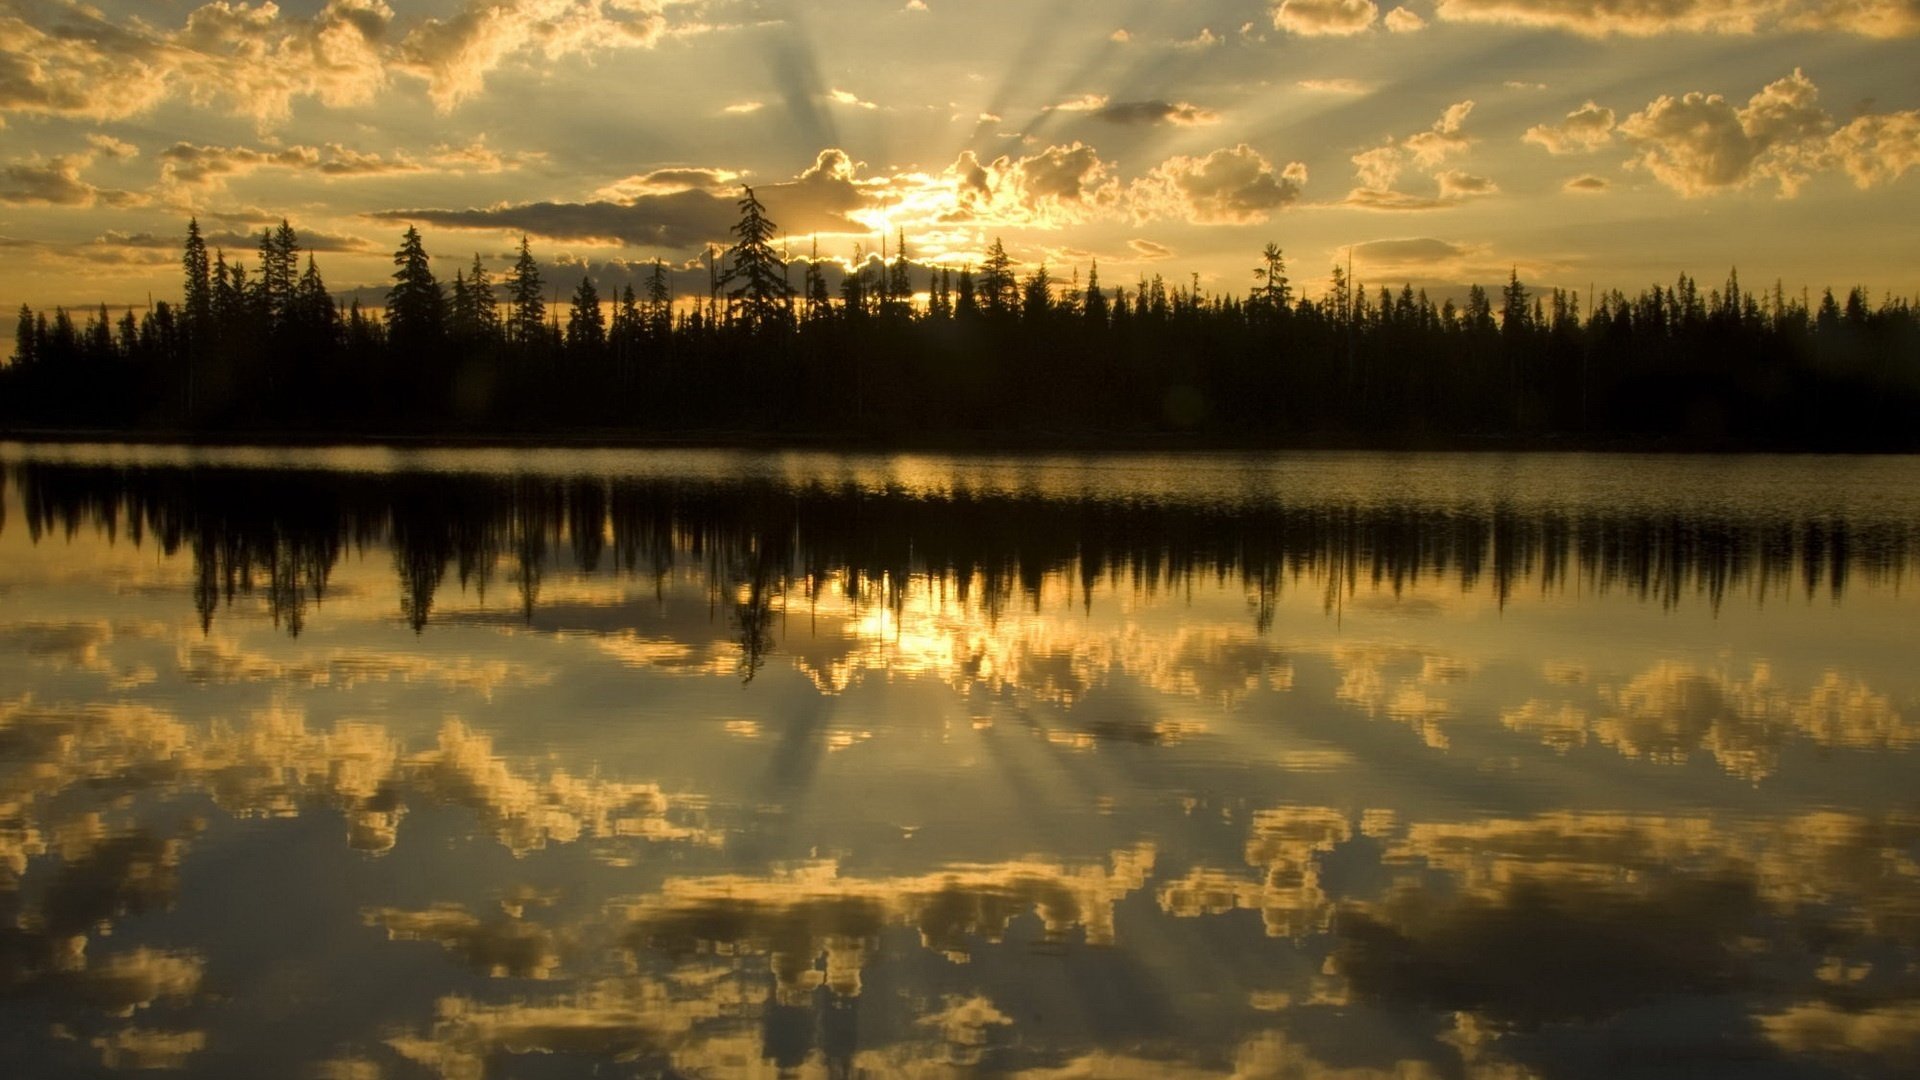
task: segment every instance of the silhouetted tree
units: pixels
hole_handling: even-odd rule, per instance
[[[601,309],[599,296],[589,276],[584,275],[573,296],[569,312],[565,338],[568,349],[577,356],[586,357],[596,356],[605,345],[606,338],[605,319]]]
[[[385,305],[388,334],[395,345],[405,349],[428,347],[440,340],[445,324],[445,297],[431,271],[428,257],[417,229],[409,226],[393,259],[396,269],[392,277],[394,283],[387,292]]]
[[[728,267],[719,283],[727,289],[728,316],[750,332],[760,332],[785,324],[792,289],[786,280],[785,263],[770,242],[777,232],[777,225],[765,216],[764,209],[750,186],[743,186],[744,195],[737,203],[742,217],[730,230],[738,240],[726,253]]]
[[[507,280],[509,305],[508,340],[526,348],[545,340],[545,305],[541,294],[542,282],[538,267],[531,253],[528,238],[523,235],[518,255]]]

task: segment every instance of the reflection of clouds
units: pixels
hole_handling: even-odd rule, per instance
[[[917,574],[901,583],[892,603],[885,599],[892,586],[831,576],[807,615],[812,634],[789,633],[779,645],[823,693],[841,693],[869,674],[891,677],[931,676],[961,690],[978,685],[994,691],[1014,689],[1033,699],[1072,704],[1119,674],[1165,694],[1230,706],[1261,689],[1288,689],[1293,671],[1284,654],[1250,627],[1186,622],[1164,631],[1126,617],[1117,628],[1104,626],[1075,613],[1075,574],[1046,574],[1027,609],[1008,610],[983,576],[956,584]]]
[[[408,793],[472,807],[501,843],[517,853],[589,837],[718,843],[717,835],[674,819],[681,809],[656,785],[517,766],[495,752],[492,739],[451,718],[442,725],[432,749],[409,753],[382,725],[344,720],[328,731],[311,730],[301,711],[281,704],[253,712],[243,725],[214,724],[193,731],[167,712],[136,705],[40,706],[25,698],[0,706],[0,747],[24,766],[0,776],[0,873],[19,876],[30,857],[46,853],[50,827],[39,823],[32,809],[64,792],[108,781],[203,794],[235,816],[293,816],[313,802],[338,806],[347,817],[350,843],[357,849],[378,852],[392,848]]]
[[[1411,649],[1368,645],[1337,645],[1331,654],[1342,679],[1335,692],[1336,699],[1365,711],[1369,717],[1385,717],[1410,727],[1429,748],[1445,750],[1451,743],[1440,723],[1454,716],[1452,704],[1432,691],[1435,686],[1460,682],[1471,674],[1471,666],[1458,659]],[[1420,665],[1417,675],[1410,670],[1416,661]]]
[[[1040,919],[1047,937],[1058,940],[1078,927],[1092,946],[1114,942],[1113,906],[1143,885],[1153,866],[1154,849],[1144,846],[1113,852],[1109,866],[1070,866],[1036,861],[957,866],[921,876],[871,879],[841,877],[834,863],[813,864],[765,878],[740,875],[668,880],[659,894],[642,897],[631,906],[630,944],[682,953],[719,952],[768,956],[782,1002],[798,1002],[822,985],[845,997],[859,994],[866,958],[884,927],[902,925],[917,927],[923,946],[960,962],[970,957],[970,938],[1001,941],[1014,918],[1030,912]]]
[[[1385,1066],[1340,1066],[1327,1063],[1280,1030],[1267,1030],[1254,1034],[1235,1046],[1229,1068],[1195,1062],[1104,1051],[1091,1052],[1058,1066],[1029,1069],[1012,1074],[1020,1080],[1297,1080],[1437,1080],[1448,1075],[1463,1075],[1471,1080],[1523,1080],[1531,1074],[1509,1063],[1490,1058],[1467,1058],[1464,1074],[1418,1059],[1402,1059]]]
[[[686,1041],[696,1024],[720,1018],[725,1003],[707,985],[687,988],[646,977],[592,982],[576,992],[543,1002],[488,1003],[459,996],[441,998],[431,1030],[425,1035],[409,1033],[388,1039],[388,1045],[403,1057],[430,1070],[446,1080],[483,1080],[489,1061],[508,1055],[534,1053],[588,1055],[597,1059],[626,1061],[664,1052]]]
[[[1830,669],[1802,696],[1777,685],[1769,665],[1757,664],[1745,680],[1665,660],[1623,685],[1600,687],[1597,717],[1575,702],[1534,699],[1502,712],[1502,725],[1562,752],[1595,741],[1628,757],[1662,763],[1685,762],[1695,752],[1706,752],[1729,774],[1757,782],[1778,771],[1781,749],[1796,736],[1825,749],[1909,749],[1920,743],[1920,730],[1906,722],[1886,695],[1875,692],[1859,680]]]
[[[157,624],[123,622],[118,624],[99,620],[86,622],[28,622],[0,626],[0,654],[23,654],[35,663],[59,671],[82,671],[96,673],[105,677],[110,688],[118,690],[134,688],[156,681],[157,672],[146,664],[119,669],[104,654],[104,649],[118,638],[140,640],[162,636],[165,630]]]
[[[438,905],[423,911],[409,911],[396,908],[377,908],[364,913],[367,924],[383,926],[392,941],[431,941],[461,957],[470,966],[496,977],[545,979],[552,975],[559,963],[554,936],[545,928],[518,918],[497,918],[482,920],[457,905]]]
[[[1538,699],[1531,699],[1522,705],[1501,711],[1501,724],[1510,730],[1537,738],[1542,744],[1560,752],[1586,744],[1592,719],[1585,710],[1565,701],[1557,704]]]
[[[1823,1002],[1808,1002],[1759,1018],[1767,1039],[1785,1052],[1884,1062],[1903,1069],[1920,1070],[1920,1003],[1908,1002],[1852,1010]]]
[[[1248,865],[1265,871],[1264,878],[1256,883],[1236,874],[1196,867],[1184,878],[1162,884],[1157,897],[1162,911],[1181,917],[1220,914],[1237,909],[1260,911],[1269,936],[1297,938],[1326,930],[1334,907],[1321,885],[1318,857],[1351,838],[1353,832],[1346,814],[1324,807],[1285,807],[1255,812],[1244,854]]]
[[[179,671],[196,684],[270,683],[283,686],[328,687],[348,692],[365,683],[394,683],[433,685],[450,690],[473,690],[489,701],[500,687],[537,687],[550,683],[555,674],[517,661],[480,659],[465,655],[446,657],[355,649],[336,649],[324,656],[285,661],[263,653],[247,651],[235,638],[212,634],[197,640],[181,640],[176,650]]]
[[[126,1017],[161,1000],[188,1000],[198,991],[204,971],[204,960],[196,953],[149,949],[143,947],[107,958],[83,972],[81,994],[91,1004],[107,1012]]]
[[[932,1028],[939,1032],[947,1044],[947,1060],[954,1065],[975,1065],[980,1061],[982,1048],[989,1042],[991,1028],[1012,1026],[1013,1020],[994,1006],[984,995],[965,998],[950,995],[945,998],[940,1009],[920,1017],[916,1022],[917,1026]]]
[[[192,1055],[206,1047],[206,1034],[201,1031],[168,1031],[126,1027],[107,1036],[95,1037],[90,1044],[100,1052],[103,1067],[110,1069],[183,1069]]]
[[[1595,737],[1627,756],[1659,762],[1683,762],[1695,750],[1706,750],[1730,774],[1756,781],[1772,774],[1778,767],[1778,748],[1784,734],[1775,714],[1778,699],[1765,666],[1756,668],[1752,680],[1738,681],[1673,662],[1662,662],[1624,686],[1601,690],[1610,712],[1595,723]]]

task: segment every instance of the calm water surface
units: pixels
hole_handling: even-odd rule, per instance
[[[214,451],[6,446],[0,462],[0,1075],[41,1078],[171,1069],[202,1076],[319,1078],[987,1074],[1053,1077],[1913,1076],[1920,1067],[1920,459],[1343,455],[945,458],[664,452]]]

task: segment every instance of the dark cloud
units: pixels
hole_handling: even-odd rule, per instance
[[[91,153],[31,159],[0,166],[0,205],[42,205],[83,208],[102,203],[111,206],[134,205],[142,200],[129,192],[98,188],[81,177],[81,170],[93,161]]]
[[[1467,249],[1457,244],[1434,238],[1408,238],[1370,241],[1353,246],[1354,257],[1370,263],[1406,264],[1415,263],[1436,263],[1455,259],[1468,254]]]
[[[1184,126],[1190,126],[1215,123],[1219,120],[1219,114],[1212,110],[1182,102],[1178,103],[1159,100],[1114,102],[1103,106],[1090,113],[1095,118],[1112,123],[1127,125],[1149,125],[1167,123]]]
[[[645,195],[622,200],[598,200],[575,203],[543,202],[468,209],[399,209],[373,212],[369,217],[452,228],[518,231],[554,240],[610,243],[678,250],[726,240],[729,228],[738,220],[737,193],[718,194],[700,189]],[[852,163],[841,150],[825,150],[797,179],[754,187],[770,218],[788,235],[868,231],[848,216],[869,202],[854,181]]]
[[[299,246],[302,250],[319,253],[338,252],[365,252],[377,250],[377,245],[361,237],[299,228],[296,232]],[[149,232],[134,233],[109,231],[95,238],[95,245],[115,247],[153,249],[176,251],[183,247],[186,234],[164,234]],[[203,238],[208,247],[234,250],[247,250],[258,246],[260,235],[236,230],[204,231]],[[263,227],[279,224],[277,220],[256,222]]]
[[[1373,1001],[1473,1012],[1522,1029],[1553,1022],[1604,1019],[1656,998],[1677,993],[1721,991],[1750,974],[1739,950],[1742,938],[1755,932],[1762,909],[1753,880],[1739,877],[1698,877],[1663,882],[1632,892],[1582,882],[1522,882],[1491,896],[1440,897],[1413,889],[1376,906],[1354,904],[1342,908],[1333,923],[1339,942],[1333,962],[1359,996]]]

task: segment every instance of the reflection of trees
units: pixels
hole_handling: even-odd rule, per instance
[[[1758,507],[1747,517],[1691,518],[1669,513],[1523,511],[1508,507],[1257,503],[1234,507],[956,493],[934,498],[768,483],[472,475],[372,476],[320,471],[77,467],[27,462],[13,467],[33,538],[88,530],[193,554],[195,603],[205,623],[237,597],[263,593],[271,614],[296,634],[343,550],[384,543],[394,548],[400,610],[417,627],[425,624],[449,562],[457,565],[461,587],[484,588],[499,552],[508,553],[524,616],[533,616],[543,578],[564,551],[581,571],[662,576],[682,560],[707,569],[712,587],[745,597],[735,619],[748,672],[760,663],[772,598],[833,581],[897,607],[914,581],[978,605],[991,622],[1020,605],[1035,608],[1052,581],[1080,588],[1085,605],[1101,585],[1151,596],[1206,578],[1241,581],[1251,600],[1256,627],[1267,626],[1284,585],[1303,578],[1324,587],[1330,609],[1362,587],[1400,591],[1427,580],[1453,580],[1466,589],[1485,584],[1504,601],[1520,588],[1620,590],[1670,606],[1696,599],[1718,606],[1737,591],[1842,595],[1853,575],[1901,581],[1912,559],[1915,523],[1790,515]]]

